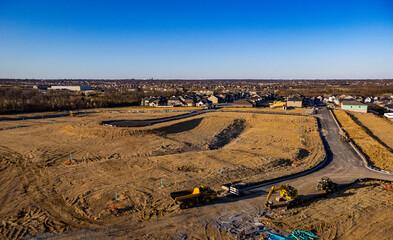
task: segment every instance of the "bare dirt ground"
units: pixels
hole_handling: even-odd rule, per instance
[[[392,149],[393,149],[393,121],[386,119],[385,119],[378,117],[371,113],[351,113],[351,115],[367,128],[370,132],[372,134],[377,138],[383,142],[385,144]]]
[[[271,228],[276,228],[286,230],[289,232],[295,229],[300,229],[306,231],[311,231],[315,233],[323,239],[360,239],[393,239],[392,233],[393,227],[391,223],[393,219],[392,211],[393,205],[393,192],[383,189],[384,182],[375,181],[356,183],[340,191],[331,194],[327,197],[316,201],[306,206],[284,211],[283,218],[279,216],[278,211],[267,217],[262,217],[262,222]]]
[[[281,113],[295,113],[306,114],[306,108],[290,108],[287,110],[285,110],[281,108],[273,108],[275,109],[269,108],[243,108],[241,107],[237,108],[225,107],[222,109],[226,110],[245,111],[260,111],[264,112]]]
[[[57,233],[82,229],[145,221],[180,211],[168,197],[171,191],[203,185],[208,185],[218,191],[221,184],[238,180],[249,181],[258,181],[286,175],[308,169],[318,164],[324,157],[315,119],[311,117],[266,115],[243,113],[224,113],[214,112],[179,120],[138,128],[116,128],[100,125],[101,121],[112,119],[147,119],[184,114],[180,113],[127,113],[123,114],[111,113],[99,113],[80,115],[76,117],[53,118],[49,122],[41,119],[0,122],[2,126],[11,126],[18,122],[22,127],[0,131],[0,199],[1,203],[0,214],[0,236],[4,238],[18,238],[37,235],[47,232]],[[121,204],[121,214],[116,216],[108,212],[108,207]],[[236,122],[243,124],[242,131],[235,135],[231,134]],[[64,164],[72,158],[73,165]],[[217,146],[212,151],[211,145]]]
[[[334,113],[341,125],[344,129],[349,135],[349,136],[354,142],[368,158],[370,162],[379,168],[391,171],[393,171],[393,153],[386,147],[384,142],[380,142],[369,133],[367,133],[367,129],[363,127],[358,124],[351,118],[351,114],[341,110],[335,110]],[[386,140],[390,139],[389,131],[391,131],[391,126],[385,124],[380,126],[375,134],[378,134],[379,138]],[[369,124],[369,121],[364,120],[367,118],[361,118],[365,123],[370,126],[371,131],[376,129],[378,127]],[[383,126],[387,127],[385,133],[381,132],[386,128],[383,128]],[[389,140],[386,144],[390,144]]]

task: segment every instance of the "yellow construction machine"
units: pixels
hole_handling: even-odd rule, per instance
[[[341,136],[340,140],[343,142],[350,142],[350,138],[348,137],[346,133],[343,132],[340,134]]]
[[[281,185],[276,187],[274,186],[273,186],[268,194],[267,199],[264,205],[266,207],[270,209],[273,205],[273,202],[269,200],[274,192],[280,191],[281,200],[282,199],[286,200],[287,202],[292,200],[296,198],[298,196],[298,192],[297,189],[293,188],[292,186],[286,185]]]
[[[286,102],[276,101],[274,101],[273,104],[270,105],[270,107],[285,107],[286,106]]]
[[[181,209],[191,208],[193,207],[198,203],[208,204],[214,199],[217,197],[217,192],[216,192],[208,187],[201,186],[192,189],[188,189],[176,192],[174,192],[170,193],[170,195],[171,199],[175,201],[175,202],[179,207]]]
[[[334,183],[330,178],[326,177],[322,177],[321,180],[322,181],[319,181],[317,185],[316,190],[320,191],[324,191],[328,193],[331,192],[336,191],[338,188],[338,184]]]

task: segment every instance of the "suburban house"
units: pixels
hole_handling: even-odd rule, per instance
[[[368,96],[364,98],[364,103],[370,103],[374,102],[374,98],[370,96]]]
[[[368,105],[366,105],[357,101],[351,100],[345,100],[341,101],[341,108],[344,110],[367,113],[368,109]]]
[[[290,96],[287,98],[287,102],[286,106],[289,107],[303,107],[303,98],[301,96],[297,95],[292,95],[294,96]]]
[[[336,96],[332,95],[334,96],[329,96],[328,98],[328,102],[332,102],[331,103],[335,102],[336,98]]]
[[[219,98],[217,96],[211,95],[213,96],[208,97],[209,102],[210,101],[214,104],[220,103],[219,102]]]
[[[210,101],[206,99],[200,99],[196,104],[196,106],[200,107],[207,106],[211,105],[212,104],[211,101]]]
[[[179,106],[183,105],[183,102],[178,98],[180,97],[173,96],[169,98],[167,103],[169,107],[170,106]]]
[[[336,97],[335,104],[337,105],[341,105],[342,101],[355,101],[355,100],[352,96],[348,95],[349,96],[345,95],[340,95],[337,99]]]
[[[150,106],[150,103],[154,101],[155,100],[157,99],[155,98],[150,97],[146,97],[144,98],[143,98],[141,102],[141,106]]]
[[[253,103],[252,103],[249,101],[245,99],[239,99],[241,100],[236,100],[234,101],[232,106],[235,107],[254,107]]]
[[[155,100],[149,103],[149,106],[154,106],[155,107],[159,106],[160,99],[159,101],[159,99],[155,99]]]
[[[185,105],[191,107],[193,106],[196,106],[195,100],[190,98],[188,98],[183,101],[187,104]]]
[[[228,103],[231,102],[235,101],[234,100],[234,96],[230,94],[226,94],[224,98],[224,101]]]

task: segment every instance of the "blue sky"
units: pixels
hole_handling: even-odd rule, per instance
[[[163,0],[93,1],[39,1],[0,0],[0,78],[92,78],[107,79],[130,78],[193,79],[214,78],[303,79],[326,78],[393,78],[393,0],[350,1],[320,0],[306,1],[298,0],[286,1],[244,0],[232,1],[196,0],[168,1]]]

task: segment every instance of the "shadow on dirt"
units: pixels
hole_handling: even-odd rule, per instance
[[[161,135],[171,134],[175,134],[192,130],[193,129],[199,125],[203,119],[204,118],[198,118],[194,119],[181,122],[168,126],[163,127],[153,130],[153,134],[154,133]]]
[[[227,128],[223,129],[220,133],[215,136],[209,145],[209,149],[212,150],[221,148],[228,144],[233,139],[238,137],[243,131],[246,127],[245,120],[241,119],[235,119]]]
[[[305,158],[310,155],[309,154],[310,152],[308,150],[304,149],[299,149],[296,157],[299,161],[300,160]]]
[[[358,184],[358,182],[354,182],[356,183],[339,185],[338,188],[339,190],[335,192],[328,193],[322,192],[318,194],[304,195],[300,195],[288,205],[288,209],[292,209],[302,207],[308,206],[313,203],[328,199],[335,198],[347,197],[353,195],[354,195],[354,193],[344,192],[350,189],[359,189],[370,186],[378,186],[380,185],[376,183],[368,184],[369,185]],[[276,207],[280,207],[280,205],[276,205]]]

